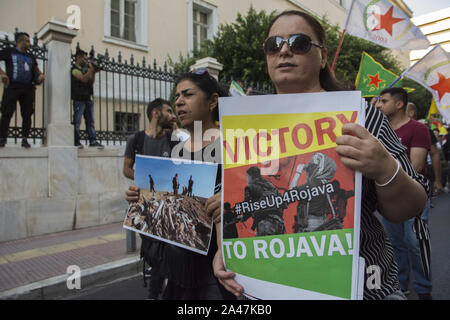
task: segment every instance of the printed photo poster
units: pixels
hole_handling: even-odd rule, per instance
[[[218,168],[217,164],[176,159],[153,157],[137,155],[135,165],[135,185],[140,188],[140,197],[138,202],[129,205],[123,226],[125,228],[168,243],[205,255],[208,251],[212,233],[213,223],[212,218],[207,215],[205,209],[205,203],[214,193]]]
[[[224,261],[227,269],[237,273],[236,281],[242,285],[247,297],[257,299],[357,299],[360,295],[359,240],[360,224],[361,174],[345,167],[336,152],[336,139],[342,132],[342,126],[347,123],[365,124],[365,103],[359,91],[318,93],[221,98],[219,104],[223,146],[222,241]]]

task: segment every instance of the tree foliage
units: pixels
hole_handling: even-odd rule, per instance
[[[271,20],[275,14],[275,10],[268,15],[264,10],[257,12],[251,5],[246,15],[238,14],[235,22],[230,24],[224,24],[220,25],[217,33],[213,40],[208,40],[202,44],[201,48],[195,50],[189,55],[185,57],[180,54],[177,62],[175,64],[169,57],[169,64],[179,70],[186,70],[199,59],[209,56],[216,58],[225,67],[221,73],[221,78],[230,79],[238,79],[250,83],[270,84],[270,80],[267,74],[266,69],[265,55],[262,49],[262,45],[265,39],[265,34]]]

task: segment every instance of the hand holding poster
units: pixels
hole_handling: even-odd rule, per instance
[[[206,255],[208,251],[212,232],[212,218],[206,214],[205,203],[214,193],[217,171],[217,164],[213,164],[175,159],[149,157],[136,155],[135,185],[140,188],[140,197],[138,202],[130,204],[123,226],[128,229],[174,245]]]
[[[352,122],[363,123],[361,92],[336,92],[332,93],[320,93],[220,99],[224,165],[223,170],[223,256],[227,269],[237,273],[236,281],[242,285],[247,296],[260,299],[356,299],[358,295],[359,267],[359,233],[361,176],[341,164],[335,149],[335,138],[340,135],[344,124]]]

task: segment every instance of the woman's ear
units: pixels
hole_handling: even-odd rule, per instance
[[[210,112],[213,112],[214,109],[217,108],[219,99],[219,95],[216,93],[214,93],[211,97],[209,107]]]

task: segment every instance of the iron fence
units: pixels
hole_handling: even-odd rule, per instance
[[[117,59],[110,58],[107,48],[104,54],[96,54],[92,46],[89,55],[89,61],[95,61],[100,70],[96,75],[94,86],[94,114],[96,134],[97,139],[108,144],[121,144],[126,141],[128,136],[146,127],[147,123],[146,108],[149,102],[157,98],[170,99],[177,74],[172,70],[168,70],[166,63],[163,68],[157,66],[156,61],[149,66],[144,56],[141,62],[136,63],[132,54],[129,62],[124,59],[119,51]],[[80,130],[81,139],[88,141],[88,135],[86,130]],[[74,63],[74,55],[71,62]],[[73,114],[72,108],[71,119]]]
[[[119,52],[117,59],[110,57],[107,48],[104,54],[96,54],[93,45],[89,53],[89,60],[95,60],[100,69],[96,76],[94,87],[94,115],[97,140],[111,144],[123,144],[131,134],[144,129],[147,125],[146,107],[150,101],[159,98],[172,101],[174,85],[179,71],[168,67],[166,62],[163,66],[158,66],[155,59],[150,65],[143,56],[142,61],[136,63],[132,54],[128,62]],[[32,118],[32,126],[29,137],[35,144],[37,140],[44,141],[46,136],[44,107],[45,103],[45,91],[46,81],[42,85],[36,87],[35,111]],[[48,51],[45,45],[39,46],[36,32],[35,32],[30,51],[36,58],[41,71],[46,75],[46,63],[48,59]],[[16,144],[21,135],[21,116],[17,109],[11,121],[8,133],[8,138],[13,138]],[[252,83],[244,83],[245,90],[249,87],[253,88],[252,94],[269,94],[271,88]],[[15,46],[15,42],[6,35],[4,39],[0,39],[0,50]],[[82,122],[81,139],[88,142],[88,135],[83,120]],[[219,82],[224,89],[228,90],[232,79],[223,79]],[[70,116],[73,124],[73,107],[71,107]],[[72,64],[76,63],[74,53],[72,59]],[[184,72],[188,70],[179,70]]]
[[[92,46],[89,55],[89,60],[96,62],[100,70],[97,74],[94,86],[94,100],[95,126],[97,139],[108,144],[121,144],[126,141],[128,136],[138,131],[146,128],[148,120],[146,114],[146,105],[158,97],[172,102],[174,85],[178,74],[187,70],[176,70],[169,68],[166,63],[162,67],[157,65],[155,59],[152,64],[148,64],[144,56],[141,62],[136,63],[132,54],[129,61],[123,59],[119,51],[117,59],[111,58],[107,49],[104,54],[96,54]],[[271,92],[269,87],[251,83],[244,83],[245,90],[250,85],[253,89],[252,94],[267,94]],[[225,90],[229,89],[230,80],[223,79],[219,82]],[[81,140],[88,141],[88,135],[86,130],[80,130]],[[74,63],[74,54],[71,61]]]
[[[45,100],[45,80],[44,83],[36,87],[35,111],[32,117],[32,124],[30,134],[28,138],[32,140],[34,144],[38,140],[44,141],[46,133],[45,126],[45,116],[44,112]],[[32,45],[29,52],[33,54],[37,61],[41,71],[45,76],[46,72],[46,62],[48,58],[48,52],[45,45],[39,46],[38,43],[37,32],[32,39]],[[21,116],[16,107],[16,110],[10,124],[8,132],[8,138],[13,138],[16,144],[17,140],[22,137]],[[3,50],[7,48],[16,46],[14,39],[10,39],[6,34],[4,39],[0,39],[0,50]],[[3,93],[4,89],[2,89],[1,101],[3,99]],[[17,27],[15,33],[18,33]]]

